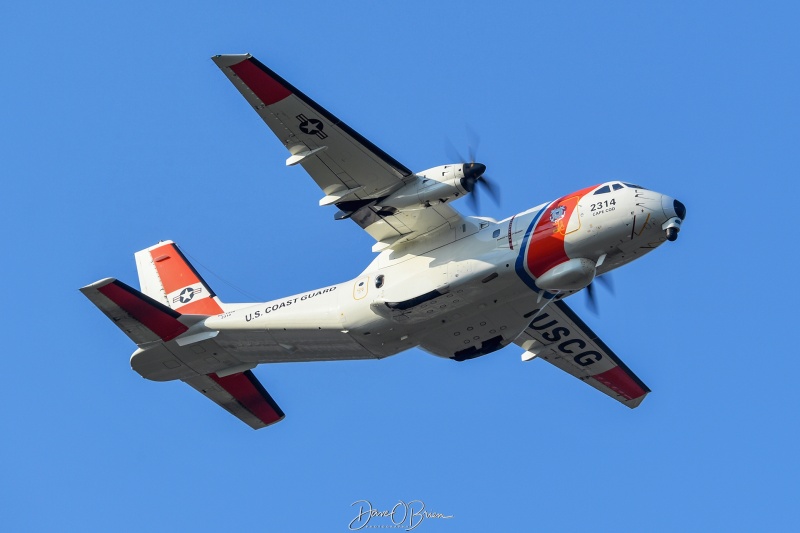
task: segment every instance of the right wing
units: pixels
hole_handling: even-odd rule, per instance
[[[320,201],[320,205],[335,205],[341,210],[336,218],[350,218],[378,241],[377,250],[403,240],[410,240],[445,227],[454,228],[463,222],[460,214],[447,205],[441,204],[422,209],[402,210],[392,213],[383,212],[375,206],[381,200],[419,178],[411,171],[249,54],[214,56],[213,60],[289,151],[288,165],[300,164],[316,182],[325,195]]]
[[[563,301],[554,301],[539,313],[531,313],[533,319],[529,326],[514,342],[526,350],[522,360],[530,360],[535,357],[543,359],[631,408],[638,407],[650,390],[617,356]]]
[[[358,190],[349,199],[368,198],[382,195],[403,185],[405,179],[414,173],[380,149],[249,54],[238,55],[217,55],[213,60],[291,153],[288,165],[300,163],[326,194],[333,195],[349,190]],[[319,149],[313,157],[301,155]]]

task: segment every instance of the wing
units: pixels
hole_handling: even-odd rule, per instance
[[[319,205],[336,205],[340,210],[336,218],[351,218],[379,242],[378,249],[394,244],[401,239],[409,240],[445,227],[455,227],[461,223],[461,217],[455,210],[443,204],[421,209],[385,212],[377,205],[379,201],[418,179],[415,174],[249,54],[237,55],[217,55],[213,60],[288,150],[289,154],[286,164],[290,166],[300,164],[316,182],[324,194]]]
[[[538,357],[545,360],[631,408],[638,406],[650,390],[585,323],[563,301],[557,301],[550,304],[535,317],[527,329],[514,342],[526,350],[522,360],[528,360]]]
[[[183,380],[188,384],[254,429],[259,429],[281,421],[285,416],[283,412],[256,378],[251,370],[222,377],[213,374],[198,376]]]

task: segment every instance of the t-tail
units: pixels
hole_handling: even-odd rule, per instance
[[[139,347],[131,358],[131,367],[145,378],[157,381],[182,380],[254,429],[262,428],[282,420],[284,413],[261,384],[251,370],[257,363],[239,360],[216,341],[217,332],[204,326],[206,317],[223,313],[224,306],[199,274],[172,241],[165,241],[135,254],[141,292],[114,278],[106,278],[79,289],[93,303]]]

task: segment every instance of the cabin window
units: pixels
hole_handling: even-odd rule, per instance
[[[379,289],[383,286],[384,282],[384,275],[380,275],[376,276],[375,281],[375,287]]]
[[[500,229],[496,229],[493,233],[493,238],[498,238],[500,235],[501,231]]]
[[[606,185],[598,189],[598,190],[594,192],[594,195],[596,195],[608,193],[610,192],[610,186]]]

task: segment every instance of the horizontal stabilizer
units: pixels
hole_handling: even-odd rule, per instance
[[[215,373],[183,380],[197,390],[254,429],[259,429],[280,421],[285,417],[284,413],[267,392],[252,372],[251,370],[219,378]]]
[[[124,283],[113,278],[107,278],[79,289],[91,301],[127,335],[138,345],[159,341],[168,341],[180,335],[188,330],[188,326],[178,320],[181,314],[145,295]]]

